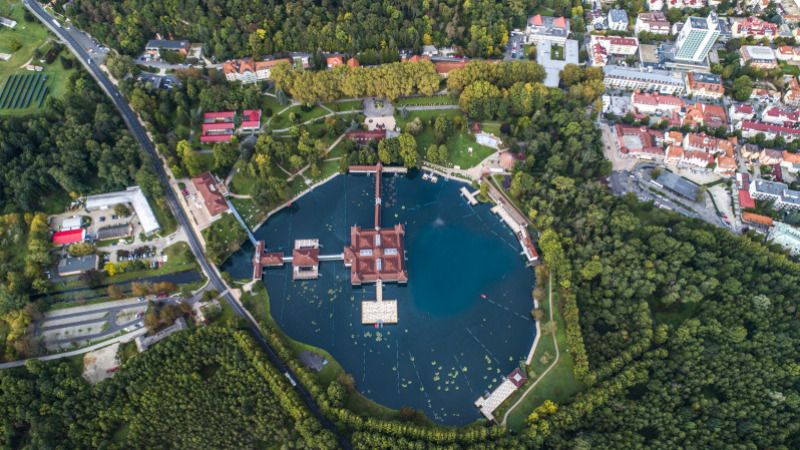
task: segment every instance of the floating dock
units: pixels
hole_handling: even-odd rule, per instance
[[[372,301],[362,301],[362,324],[394,324],[398,322],[397,300],[383,300],[383,290],[382,281],[378,280],[376,284],[376,300]]]
[[[474,192],[475,193],[470,193],[466,186],[462,186],[460,190],[462,196],[464,196],[467,200],[470,205],[473,206],[477,205],[478,202],[475,196],[478,191]]]
[[[494,421],[493,411],[515,391],[525,383],[527,379],[519,369],[515,369],[507,378],[503,376],[503,382],[489,394],[480,397],[473,403],[487,419]]]

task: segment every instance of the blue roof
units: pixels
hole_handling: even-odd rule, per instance
[[[611,21],[618,22],[628,22],[628,18],[627,14],[624,10],[620,10],[614,9],[609,11],[609,18]]]

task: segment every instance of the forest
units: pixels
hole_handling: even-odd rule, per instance
[[[80,0],[66,12],[77,26],[101,41],[129,55],[137,55],[143,51],[147,40],[153,39],[156,33],[207,45],[206,54],[215,56],[219,60],[302,51],[310,52],[318,49],[350,53],[367,50],[412,49],[418,55],[423,45],[453,46],[469,57],[499,57],[511,30],[524,27],[529,13],[544,7],[551,8],[558,14],[571,17],[572,2],[565,0],[469,0],[465,1],[403,0],[396,2],[372,2],[365,0],[349,2],[276,1],[272,0],[262,2],[175,0],[160,1],[146,0],[126,0],[118,2],[107,2],[100,0]]]
[[[323,429],[282,374],[268,361],[247,331],[238,329],[236,319],[229,326],[205,328],[178,333],[124,364],[110,379],[92,387],[81,377],[82,363],[30,361],[25,368],[0,371],[0,445],[9,448],[263,448],[278,444],[288,448],[336,448],[335,435]]]

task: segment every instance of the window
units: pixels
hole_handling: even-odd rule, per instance
[[[371,256],[372,254],[372,250],[370,249],[363,249],[361,250],[360,251],[360,256]]]
[[[397,249],[395,248],[389,248],[384,251],[385,255],[397,255]]]
[[[379,257],[377,260],[376,258],[376,269],[377,271],[381,271],[382,269],[382,261]]]

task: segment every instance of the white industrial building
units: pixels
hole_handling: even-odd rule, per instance
[[[139,186],[132,186],[123,191],[95,195],[87,197],[85,207],[88,211],[99,210],[112,209],[118,204],[130,204],[138,217],[143,230],[144,234],[148,236],[160,230],[160,226],[144,194]]]

